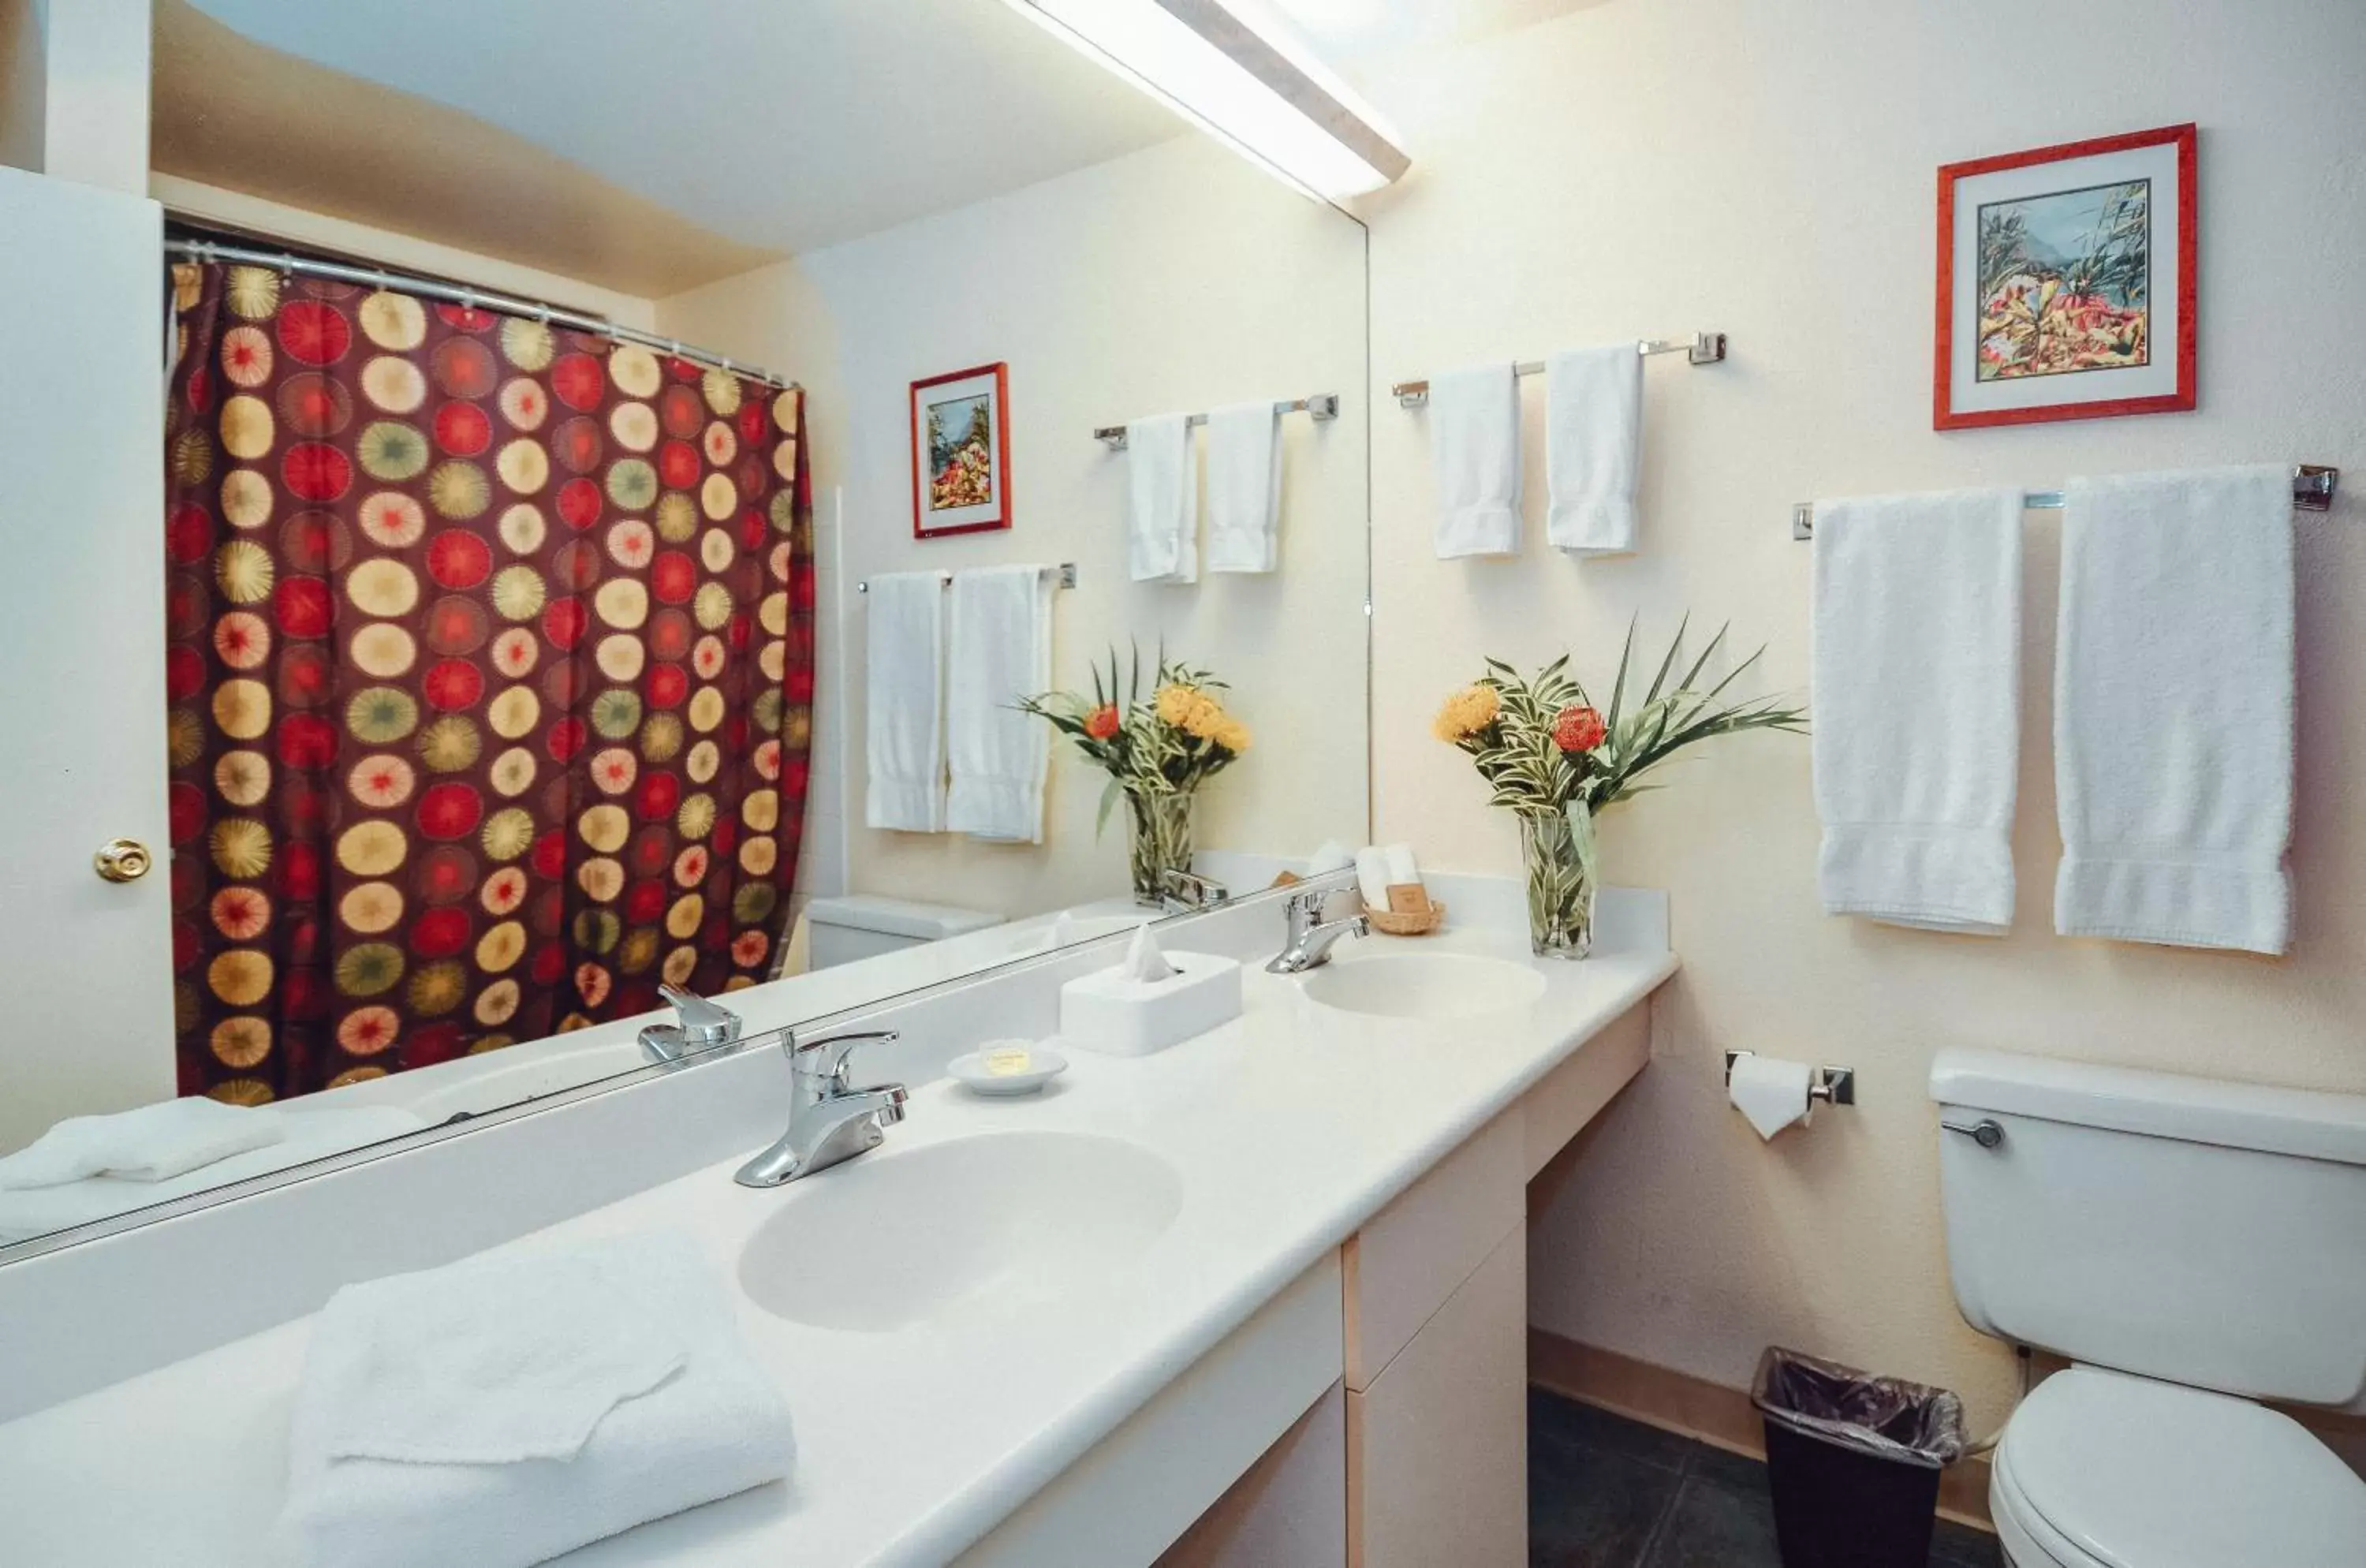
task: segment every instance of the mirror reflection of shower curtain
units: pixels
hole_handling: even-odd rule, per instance
[[[714,993],[765,977],[788,902],[804,819],[813,669],[810,502],[799,392],[532,320],[238,265],[174,265],[179,350],[167,413],[168,681],[176,1017],[180,1091],[256,1104],[655,1009],[660,980]]]

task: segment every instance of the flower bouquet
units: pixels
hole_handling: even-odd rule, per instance
[[[1020,699],[1020,708],[1045,719],[1110,776],[1100,804],[1096,830],[1104,826],[1119,797],[1125,799],[1132,819],[1131,876],[1134,898],[1144,905],[1158,906],[1164,872],[1189,870],[1193,854],[1191,807],[1200,784],[1234,762],[1251,746],[1251,734],[1214,694],[1229,689],[1211,673],[1158,657],[1150,698],[1143,701],[1138,649],[1129,660],[1122,686],[1114,649],[1106,670],[1094,666],[1092,693],[1053,692]]]
[[[1487,659],[1487,675],[1450,695],[1432,727],[1436,737],[1467,753],[1492,789],[1491,803],[1515,811],[1521,828],[1533,952],[1581,959],[1590,951],[1595,876],[1594,817],[1601,809],[1652,786],[1640,782],[1647,773],[1682,749],[1710,738],[1758,728],[1806,733],[1806,711],[1767,697],[1726,703],[1721,694],[1757,660],[1763,648],[1705,689],[1697,683],[1727,635],[1720,630],[1671,684],[1683,655],[1686,622],[1671,643],[1648,687],[1636,697],[1628,689],[1636,631],[1631,623],[1606,715],[1568,671],[1566,654],[1527,678],[1499,660]]]

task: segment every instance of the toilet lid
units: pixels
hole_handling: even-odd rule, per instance
[[[2357,1568],[2366,1562],[2366,1483],[2294,1420],[2249,1401],[2082,1366],[2051,1376],[2026,1399],[2009,1423],[1996,1459],[2000,1484],[2018,1495],[2052,1531],[2107,1568]]]

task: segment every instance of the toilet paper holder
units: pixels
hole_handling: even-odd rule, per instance
[[[1854,1105],[1854,1068],[1841,1066],[1824,1065],[1812,1069],[1808,1099],[1836,1105]],[[1734,1063],[1740,1058],[1755,1053],[1728,1048],[1724,1054],[1726,1081],[1729,1086]]]

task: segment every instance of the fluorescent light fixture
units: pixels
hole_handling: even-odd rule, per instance
[[[1411,162],[1375,112],[1318,60],[1284,17],[1258,0],[1004,0],[1074,46],[1174,108],[1279,177],[1319,199],[1338,200],[1379,188],[1403,175]]]

